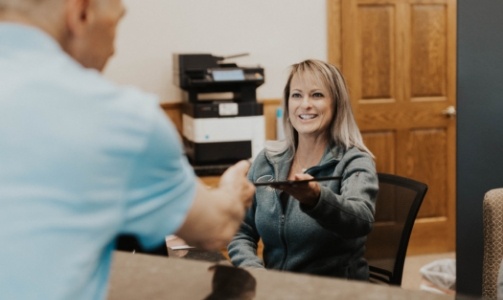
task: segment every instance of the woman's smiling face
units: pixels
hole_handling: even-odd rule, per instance
[[[315,137],[325,135],[333,117],[332,102],[328,89],[310,72],[296,73],[292,78],[290,84],[290,90],[288,102],[289,118],[292,125],[300,136],[309,137]]]

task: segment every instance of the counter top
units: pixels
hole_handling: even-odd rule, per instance
[[[209,269],[215,264],[208,262],[186,259],[119,252],[115,252],[113,258],[108,299],[123,299],[206,299],[212,292],[212,283],[214,271]],[[250,275],[251,280],[255,280],[255,297],[247,299],[355,299],[371,299],[380,300],[384,299],[433,300],[442,300],[453,299],[452,296],[441,295],[420,291],[414,291],[383,285],[285,272],[266,270],[248,269],[246,273]]]

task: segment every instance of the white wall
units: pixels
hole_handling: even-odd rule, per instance
[[[239,0],[123,0],[128,12],[119,27],[116,46],[116,53],[105,69],[105,76],[119,83],[136,85],[145,90],[159,95],[161,102],[180,102],[182,92],[173,84],[172,53],[209,53],[214,55],[223,56],[246,52],[249,56],[232,60],[241,66],[261,65],[265,72],[265,83],[257,89],[257,99],[281,98],[288,68],[292,64],[308,58],[327,59],[327,39],[326,6],[325,0],[255,0],[251,1]]]

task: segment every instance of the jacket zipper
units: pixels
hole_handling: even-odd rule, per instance
[[[284,271],[287,256],[288,254],[288,249],[287,244],[285,238],[285,223],[286,217],[284,212],[282,212],[282,214],[280,217],[280,228],[281,240],[283,244],[285,251],[285,255],[284,253],[283,259],[281,263],[280,269]]]
[[[288,254],[288,249],[285,237],[285,232],[286,212],[288,208],[288,198],[287,203],[283,209],[281,197],[278,197],[281,211],[280,222],[280,237],[285,250],[285,254],[282,261],[280,266],[280,270],[284,270],[286,261]],[[311,174],[311,172],[315,172],[320,169],[322,169],[330,165],[334,165],[338,162],[334,160],[331,160],[326,163],[320,166],[314,166],[308,169],[303,173]],[[275,178],[277,181],[279,172],[277,168],[277,164],[273,163],[272,164],[274,170]]]

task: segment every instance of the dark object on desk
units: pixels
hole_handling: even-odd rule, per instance
[[[366,246],[366,258],[369,264],[370,278],[371,282],[391,284],[392,285],[401,286],[405,258],[409,240],[416,217],[428,188],[426,184],[407,178],[395,175],[378,173],[379,185],[379,191],[376,203],[376,221],[390,221],[392,227],[374,227],[367,239]]]
[[[128,235],[124,234],[117,237],[115,250],[122,251],[134,253],[141,253],[154,255],[167,256],[168,254],[167,249],[164,240],[161,245],[155,248],[151,249],[144,249],[140,244],[136,236],[132,235]]]
[[[231,266],[221,265],[216,265],[210,266],[209,270],[214,272],[212,282],[212,292],[203,300],[249,300],[255,298],[256,292],[256,280],[249,272],[244,269]]]

